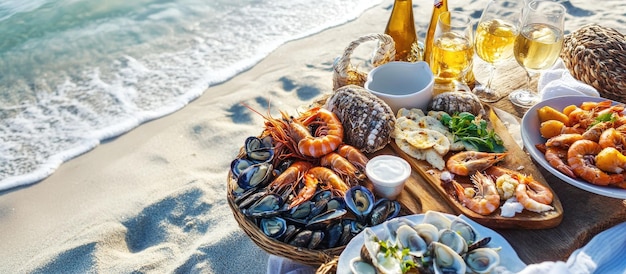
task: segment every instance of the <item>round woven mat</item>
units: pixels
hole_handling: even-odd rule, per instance
[[[561,56],[566,66],[575,78],[596,88],[602,97],[626,103],[626,39],[625,35],[614,29],[601,26],[597,24],[589,24],[565,36],[564,45]]]

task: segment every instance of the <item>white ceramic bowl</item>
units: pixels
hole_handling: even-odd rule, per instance
[[[395,113],[401,108],[419,108],[425,110],[432,98],[433,92],[434,77],[428,63],[421,61],[413,63],[407,62],[390,62],[374,68],[368,75],[367,82],[363,85],[366,89],[387,103]]]
[[[406,181],[411,173],[411,167],[407,161],[399,157],[391,155],[379,155],[369,160],[366,166],[366,174],[374,186],[374,192],[380,196],[393,200],[400,194],[404,187]]]

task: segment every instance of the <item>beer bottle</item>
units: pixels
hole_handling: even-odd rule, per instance
[[[417,42],[417,36],[413,14],[412,0],[395,0],[391,14],[384,33],[390,35],[393,39],[395,43],[396,52],[395,61],[403,61],[414,62],[419,60],[419,52]]]
[[[431,57],[434,44],[434,35],[438,20],[441,13],[448,11],[448,7],[447,0],[434,0],[433,12],[432,13],[429,25],[425,39],[424,61],[426,61],[432,67],[431,61]]]

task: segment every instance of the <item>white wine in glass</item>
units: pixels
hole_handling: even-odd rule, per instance
[[[440,90],[452,90],[457,85],[467,86],[465,79],[466,73],[472,68],[474,51],[471,22],[471,17],[465,14],[456,12],[444,12],[440,15],[435,32],[430,64],[435,78],[436,86],[449,86]]]
[[[527,89],[515,90],[509,94],[509,98],[512,103],[520,107],[528,108],[539,102],[541,98],[539,94],[530,90],[530,84],[531,72],[535,73],[550,68],[556,61],[559,57],[562,49],[564,32],[563,27],[565,11],[565,7],[559,3],[548,1],[532,1],[526,7],[523,18],[521,30],[515,41],[514,48],[514,55],[516,60],[526,71]]]
[[[477,56],[489,64],[490,74],[487,82],[485,86],[478,85],[472,90],[483,102],[493,102],[498,101],[501,97],[500,93],[491,87],[495,72],[495,64],[513,56],[513,45],[519,31],[520,18],[520,14],[524,4],[523,0],[514,1],[510,0],[492,0],[487,5],[482,14],[477,27],[475,37],[475,48]]]

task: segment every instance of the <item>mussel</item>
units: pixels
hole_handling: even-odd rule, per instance
[[[269,163],[260,163],[249,166],[242,171],[237,179],[237,183],[240,188],[244,190],[265,185],[270,180],[272,172],[272,165]]]
[[[258,200],[248,208],[242,210],[242,213],[247,216],[256,218],[261,217],[266,217],[275,216],[283,212],[286,209],[283,209],[284,203],[282,197],[276,194],[269,193],[271,194],[267,194]]]
[[[287,224],[285,220],[279,217],[272,217],[268,218],[264,218],[260,220],[259,225],[264,234],[272,238],[278,238],[284,235],[287,230]]]
[[[327,227],[332,223],[336,222],[342,218],[348,211],[344,209],[332,209],[311,218],[308,222],[306,226],[307,228],[316,229]]]
[[[349,189],[345,194],[345,199],[346,207],[356,216],[359,221],[365,221],[366,217],[371,213],[374,207],[375,201],[374,194],[370,190],[363,186],[358,185]]]
[[[384,198],[382,198],[375,204],[369,216],[369,225],[374,226],[380,224],[389,219],[397,217],[399,214],[401,209],[401,205],[396,201],[391,200]]]
[[[272,144],[272,140],[270,136],[260,138],[252,136],[245,139],[245,147],[246,155],[248,159],[259,163],[262,162],[266,162],[271,161],[274,155],[274,150]]]
[[[236,178],[238,178],[241,173],[247,168],[255,164],[255,162],[247,159],[245,158],[235,158],[231,163],[231,171],[232,175]]]

